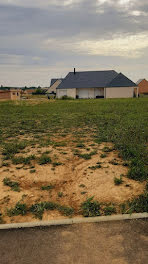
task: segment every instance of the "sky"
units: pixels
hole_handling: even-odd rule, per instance
[[[135,82],[139,79],[144,78],[148,79],[148,0],[0,0],[0,85],[17,87],[28,86],[37,86],[46,87],[50,86],[50,78],[63,78],[75,67],[77,71],[102,70],[115,70],[124,74]]]

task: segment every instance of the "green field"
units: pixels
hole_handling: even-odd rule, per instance
[[[38,103],[24,101],[16,102],[0,102],[0,143],[2,164],[0,165],[7,167],[12,162],[18,164],[16,158],[16,154],[20,152],[29,146],[33,147],[37,145],[42,146],[47,146],[51,145],[56,147],[57,142],[53,140],[53,135],[61,135],[63,139],[61,146],[66,144],[65,137],[70,134],[77,136],[77,143],[81,144],[84,138],[89,135],[95,143],[99,144],[102,142],[112,142],[116,150],[118,150],[120,156],[125,162],[129,168],[129,171],[127,177],[137,181],[143,181],[148,180],[148,157],[147,153],[148,131],[148,99],[146,98],[118,99],[94,100],[55,100]],[[147,194],[144,194],[146,198],[147,200]]]
[[[147,155],[148,125],[148,99],[142,99],[94,100],[70,100],[72,101],[64,100],[58,100],[51,103],[44,103],[33,105],[22,102],[16,105],[14,102],[4,102],[0,104],[0,144],[2,148],[9,147],[7,144],[9,138],[9,144],[16,143],[16,137],[20,135],[25,135],[25,134],[33,136],[33,140],[26,142],[19,141],[18,143],[34,144],[42,141],[43,145],[49,142],[44,142],[43,137],[46,135],[53,135],[53,133],[62,133],[69,134],[72,128],[76,129],[81,127],[82,129],[81,134],[83,134],[83,128],[88,129],[88,133],[92,133],[92,128],[95,142],[113,142],[115,146],[120,152],[123,159],[131,161],[130,177],[134,179],[141,180],[146,179],[147,175]]]

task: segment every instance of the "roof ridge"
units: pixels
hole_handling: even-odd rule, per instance
[[[90,71],[76,71],[76,73],[90,72],[110,72],[108,71],[117,72],[114,70],[94,70]],[[72,71],[68,72],[71,73],[75,73]]]

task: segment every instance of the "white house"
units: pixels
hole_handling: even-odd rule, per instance
[[[74,72],[69,72],[67,76],[63,79],[56,89],[56,96],[57,98],[61,98],[62,96],[66,96],[74,98],[132,98],[134,95],[134,89],[136,89],[137,90],[137,94],[138,96],[138,88],[136,84],[121,73],[117,73],[117,72],[113,70],[101,71],[94,71],[76,72],[74,68]]]

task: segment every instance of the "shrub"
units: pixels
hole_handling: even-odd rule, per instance
[[[97,201],[93,201],[93,197],[89,198],[84,202],[81,205],[82,213],[84,217],[91,217],[100,216],[100,205]]]
[[[7,186],[11,187],[11,190],[19,192],[20,191],[19,184],[18,182],[11,181],[10,178],[4,178],[3,181],[4,185]]]
[[[119,177],[121,178],[116,178],[115,176],[114,181],[115,186],[116,185],[119,185],[123,183],[122,176]]]

